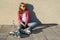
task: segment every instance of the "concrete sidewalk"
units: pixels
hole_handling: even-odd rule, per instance
[[[20,36],[24,38],[20,38],[12,36],[8,34],[10,31],[15,31],[17,27],[16,25],[15,27],[12,25],[0,25],[0,40],[60,40],[60,25],[47,24],[43,25],[42,25],[38,27],[37,27],[34,29],[33,30],[32,34],[30,36],[26,35],[22,35]]]

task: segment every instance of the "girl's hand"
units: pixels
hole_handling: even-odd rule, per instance
[[[24,25],[24,28],[26,28],[26,25]]]
[[[26,28],[26,24],[23,24],[21,21],[20,24],[25,28]]]

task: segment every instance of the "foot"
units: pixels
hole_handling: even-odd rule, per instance
[[[13,32],[9,32],[10,35],[14,35],[16,33]]]
[[[28,29],[24,29],[24,32],[29,35],[30,33],[31,35],[31,31],[27,28]]]

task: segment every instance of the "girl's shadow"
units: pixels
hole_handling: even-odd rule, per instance
[[[30,16],[29,14],[30,20],[29,18],[30,22],[35,22],[39,25],[42,24],[40,20],[38,20],[38,18],[36,16],[34,10],[33,12],[34,8],[33,5],[29,4],[26,4],[26,8],[30,11]]]
[[[26,7],[29,11],[30,12],[29,17],[29,21],[32,22],[36,22],[39,26],[41,23],[37,18],[34,11],[32,10],[34,9],[33,5],[29,4],[26,4]],[[20,36],[24,38],[28,37],[30,35],[21,34]]]
[[[33,5],[29,4],[26,4],[26,8],[30,11],[30,22],[36,22],[37,23],[36,27],[43,27],[41,28],[39,28],[32,31],[32,34],[36,34],[42,32],[42,29],[44,29],[52,26],[56,26],[58,24],[53,23],[49,24],[42,24],[40,20],[37,18],[35,14],[37,14],[33,11],[34,9]],[[26,35],[22,34],[23,35],[19,35],[24,38],[25,38],[29,36],[30,35]]]

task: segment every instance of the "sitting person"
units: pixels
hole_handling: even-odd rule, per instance
[[[19,6],[18,16],[18,20],[19,24],[18,29],[15,31],[18,33],[20,33],[21,29],[24,29],[22,30],[26,29],[30,30],[31,33],[32,30],[35,26],[36,25],[38,24],[35,22],[30,23],[29,20],[29,15],[30,17],[29,12],[29,11],[26,7],[25,3],[21,3]]]

